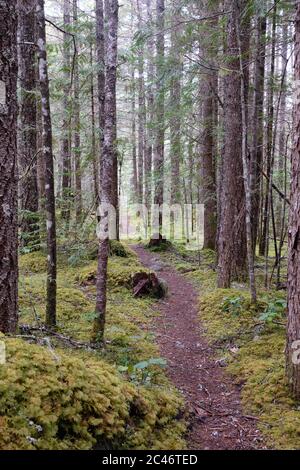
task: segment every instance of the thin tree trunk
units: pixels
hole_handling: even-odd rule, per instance
[[[118,0],[106,0],[107,24],[107,37],[108,39],[105,50],[105,66],[106,70],[105,83],[105,117],[103,151],[101,182],[101,204],[113,204],[112,184],[114,177],[114,162],[116,150],[115,148],[116,144],[115,140],[116,130],[116,85],[117,51],[118,19]],[[107,295],[106,291],[107,287],[107,266],[109,250],[108,214],[99,222],[105,225],[105,232],[106,236],[101,237],[99,243],[97,280],[96,287],[96,306],[95,311],[97,316],[94,322],[93,337],[94,342],[103,342],[105,324]]]
[[[299,351],[300,345],[299,341],[300,337],[300,207],[299,203],[300,197],[300,102],[299,95],[300,91],[299,87],[300,79],[300,2],[296,2],[296,12],[295,27],[296,31],[295,38],[295,83],[297,87],[297,91],[295,95],[294,110],[292,165],[291,207],[290,211],[289,228],[288,267],[288,313],[287,334],[286,353],[287,375],[291,390],[296,399],[300,400],[300,372]]]
[[[276,0],[274,0],[274,4],[272,22],[272,32],[271,55],[271,65],[268,83],[268,105],[267,103],[268,111],[267,136],[266,163],[266,171],[268,178],[266,181],[265,196],[263,208],[263,224],[261,237],[259,250],[261,255],[264,255],[267,259],[269,245],[268,241],[269,227],[270,205],[271,178],[273,173],[272,164],[273,142],[274,107],[274,86],[275,70],[276,36],[276,14],[277,16]]]
[[[144,72],[144,47],[140,44],[138,51],[138,195],[139,203],[143,203],[144,176],[145,177],[144,167],[145,161],[144,163],[145,155],[144,156],[145,148],[145,95]],[[140,4],[141,0],[136,1],[137,6],[138,26],[139,30],[142,31],[142,19],[141,6]]]
[[[202,97],[202,129],[200,141],[201,141],[200,177],[201,183],[201,201],[204,205],[204,248],[214,250],[216,246],[217,214],[216,174],[214,157],[215,147],[216,115],[216,110],[217,106],[216,101],[218,80],[216,70],[206,70],[201,79],[200,86]],[[203,47],[210,63],[212,64],[217,53],[216,48],[211,42],[211,38],[208,34],[208,43],[203,38]],[[208,22],[209,32],[213,30],[218,24],[218,20],[213,19]]]
[[[170,150],[171,172],[171,204],[175,204],[179,203],[181,199],[180,182],[180,171],[181,149],[181,85],[182,73],[181,42],[181,30],[179,18],[179,7],[178,2],[175,2],[173,9],[176,10],[172,12],[173,19],[173,23],[171,31],[171,65],[170,102],[171,115],[170,120]]]
[[[93,168],[94,194],[94,197],[97,205],[99,202],[99,169],[97,157],[96,152],[96,144],[95,115],[94,92],[94,85],[93,62],[93,49],[91,44],[90,51],[90,57],[91,75],[90,80],[91,80],[90,84],[91,106],[91,117],[92,121],[91,138],[92,162]]]
[[[145,202],[148,209],[149,217],[149,225],[151,221],[151,215],[149,212],[152,200],[152,172],[153,150],[153,129],[152,129],[154,118],[154,95],[153,91],[154,75],[155,74],[153,61],[154,53],[154,42],[152,34],[147,41],[147,52],[148,56],[147,65],[147,79],[148,83],[147,88],[147,119],[145,159],[147,170],[146,174],[147,188],[147,194],[145,194]],[[147,10],[147,20],[149,28],[153,26],[152,5],[152,0],[147,0],[146,4]]]
[[[39,247],[38,214],[39,207],[38,196],[37,173],[37,149],[36,92],[36,65],[35,42],[35,0],[26,0],[19,3],[19,58],[20,95],[19,116],[19,127],[20,131],[19,146],[19,168],[20,178],[19,191],[21,215],[20,219],[21,235],[21,244],[32,249]]]
[[[44,0],[38,0],[36,9],[37,17],[39,75],[42,110],[43,149],[46,170],[45,177],[45,203],[47,234],[47,288],[46,311],[46,324],[52,326],[56,326],[56,278],[57,274],[56,251],[56,228],[55,205],[54,180],[53,152],[52,149],[52,128],[50,107],[49,86],[46,44],[45,19],[44,10]]]
[[[80,127],[80,99],[79,92],[80,86],[79,79],[78,56],[78,51],[75,58],[74,67],[74,142],[75,146],[74,150],[75,156],[75,202],[76,222],[80,224],[82,217],[82,202],[81,167],[81,150]],[[75,27],[77,27],[78,15],[77,0],[73,0],[73,22]]]
[[[97,76],[98,88],[98,107],[99,131],[100,135],[99,142],[99,180],[101,185],[102,159],[103,150],[104,132],[104,128],[105,116],[104,112],[105,100],[105,63],[104,56],[105,52],[104,43],[104,17],[103,0],[96,0],[96,36],[97,56],[98,72]]]
[[[257,15],[256,36],[255,64],[254,77],[254,98],[252,124],[252,142],[250,175],[251,197],[251,221],[252,229],[253,251],[255,253],[258,234],[261,186],[262,179],[261,174],[263,158],[264,114],[264,88],[265,66],[265,55],[266,17]]]
[[[132,117],[131,115],[132,123],[131,131],[132,145],[132,181],[134,197],[134,202],[136,202],[138,193],[138,185],[137,162],[137,157],[136,134],[136,98],[135,87],[136,89],[135,82],[135,74],[134,67],[132,67],[131,86],[131,111]]]
[[[157,27],[156,42],[156,98],[155,102],[156,122],[156,134],[154,156],[154,205],[162,206],[164,198],[164,148],[165,126],[165,102],[164,79],[164,75],[165,39],[164,35],[165,21],[165,0],[156,0]],[[162,210],[159,210],[159,239],[162,239],[162,229],[163,221]]]
[[[0,170],[0,254],[0,331],[4,333],[15,333],[18,319],[17,305],[18,297],[18,259],[17,252],[18,248],[17,225],[17,109],[17,74],[18,70],[17,55],[17,19],[16,2],[6,0],[0,2],[0,16],[1,20],[0,29]]]
[[[71,189],[71,156],[70,133],[70,38],[66,31],[63,37],[63,53],[64,75],[64,86],[63,109],[62,137],[61,140],[61,153],[62,169],[63,173],[62,178],[62,199],[63,204],[62,217],[65,222],[67,231],[69,227],[70,217]],[[64,0],[64,25],[67,29],[70,25],[70,0]]]
[[[246,228],[247,250],[248,267],[250,286],[251,301],[254,305],[257,300],[254,265],[254,259],[251,222],[251,202],[250,179],[250,173],[248,165],[248,144],[247,140],[248,134],[247,98],[247,93],[246,82],[243,63],[242,52],[240,27],[238,18],[236,18],[236,26],[239,48],[240,71],[241,77],[241,98],[242,120],[242,150],[243,172],[245,199],[245,205],[246,213],[245,218]]]

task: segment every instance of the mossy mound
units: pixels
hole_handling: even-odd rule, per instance
[[[160,448],[181,449],[184,445],[181,436],[185,425],[178,418],[181,412],[182,402],[175,394],[163,390],[158,387],[151,389],[135,386],[123,380],[112,366],[99,359],[82,360],[74,355],[57,349],[54,354],[44,347],[30,344],[18,339],[2,339],[6,344],[7,363],[0,368],[0,420],[1,426],[0,449],[90,449],[94,447],[113,449],[155,449]]]
[[[126,258],[132,257],[136,258],[136,254],[128,247],[123,244],[122,242],[115,240],[110,240],[110,255],[112,256],[116,256]]]
[[[126,258],[114,256],[109,259],[108,270],[108,285],[110,289],[116,289],[123,286],[130,288],[131,286],[132,275],[141,270],[141,266],[135,257]],[[97,264],[98,263],[94,262],[76,271],[74,278],[74,280],[82,285],[91,284],[95,283],[97,274]]]
[[[19,258],[19,268],[21,273],[42,273],[46,271],[47,267],[47,257],[44,252],[39,251],[35,251],[27,254],[21,255]]]
[[[201,319],[206,327],[209,340],[219,347],[220,354],[228,360],[228,371],[235,376],[237,383],[243,383],[242,392],[242,400],[244,409],[246,413],[258,416],[258,426],[264,435],[267,444],[271,447],[278,449],[299,449],[300,443],[300,411],[299,406],[290,395],[285,375],[285,330],[282,326],[283,319],[278,323],[260,321],[261,315],[270,301],[272,305],[276,299],[282,299],[284,293],[272,292],[264,295],[255,307],[251,305],[248,293],[239,289],[216,289],[200,298],[200,311]],[[239,348],[237,353],[233,355],[228,350],[228,346],[232,343]]]

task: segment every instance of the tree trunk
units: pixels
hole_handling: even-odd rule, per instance
[[[216,101],[218,80],[217,73],[214,69],[210,70],[205,70],[201,78],[202,117],[201,148],[200,170],[201,174],[201,201],[204,205],[204,241],[203,248],[215,250],[216,244],[216,238],[217,220],[216,222],[217,210],[216,179],[215,162],[214,151],[215,153],[215,137],[216,127],[217,105]],[[208,41],[202,38],[202,47],[208,58],[209,62],[213,67],[214,58],[217,54],[217,49],[211,42],[211,31],[218,25],[218,20],[213,19],[208,22]]]
[[[57,269],[56,258],[56,229],[55,206],[54,179],[53,157],[52,146],[52,130],[50,106],[49,87],[46,44],[45,19],[44,10],[44,0],[38,0],[36,10],[37,14],[38,48],[39,72],[40,89],[42,106],[43,153],[46,168],[45,179],[45,203],[47,234],[47,288],[46,311],[46,324],[52,326],[56,326],[56,273]]]
[[[105,100],[105,79],[104,38],[104,19],[103,0],[96,0],[96,38],[97,56],[98,72],[97,76],[98,88],[98,95],[99,131],[100,135],[99,142],[99,180],[101,185],[102,159],[103,150],[104,132],[104,128],[105,116],[104,112]]]
[[[117,52],[118,20],[118,0],[106,0],[107,26],[107,41],[105,51],[105,67],[106,71],[105,80],[105,117],[101,184],[101,204],[113,204],[112,184],[114,177],[114,161],[116,152],[115,148],[116,144],[115,138],[116,134],[116,86]],[[93,339],[96,342],[102,342],[103,340],[105,326],[106,306],[107,295],[106,291],[107,285],[107,266],[109,251],[108,217],[106,213],[99,222],[105,226],[105,236],[101,237],[99,243],[96,291],[96,306],[95,311],[97,316],[94,322]]]
[[[17,21],[16,2],[6,0],[0,2],[0,131],[0,249],[0,331],[4,333],[15,333],[18,319],[17,306],[18,286],[18,258],[17,253],[18,247],[17,224],[17,109],[17,74],[18,70],[17,57]]]
[[[93,169],[94,193],[95,201],[97,205],[99,202],[99,168],[98,161],[96,153],[96,136],[95,121],[96,121],[95,117],[94,86],[93,62],[93,49],[91,43],[90,50],[90,58],[91,74],[90,81],[91,116],[92,121],[91,123],[92,127],[91,132],[92,161]]]
[[[80,127],[80,99],[79,92],[80,86],[79,79],[78,56],[78,50],[77,52],[74,64],[74,142],[75,146],[74,150],[75,156],[75,202],[76,222],[79,224],[82,218],[82,199],[81,176],[81,150]],[[73,21],[75,28],[77,27],[78,15],[77,0],[73,0]]]
[[[39,205],[38,198],[37,173],[37,149],[36,92],[36,65],[35,42],[35,0],[26,0],[19,3],[19,19],[18,23],[19,31],[19,67],[20,89],[19,122],[19,167],[20,179],[19,190],[21,217],[20,216],[21,240],[22,246],[27,246],[33,249],[39,248],[38,216]]]
[[[154,96],[153,92],[154,72],[154,66],[152,58],[154,55],[154,41],[152,35],[148,38],[147,47],[148,58],[147,65],[147,79],[148,83],[146,92],[147,104],[147,115],[146,144],[145,152],[146,172],[146,187],[147,191],[145,194],[145,203],[148,209],[149,219],[149,226],[151,222],[151,216],[150,212],[152,199],[152,172],[153,150],[153,129],[152,129],[154,118]],[[147,0],[146,6],[147,8],[147,20],[149,29],[152,25],[153,20],[152,9],[152,4],[151,0]]]
[[[292,156],[292,169],[291,203],[289,225],[288,272],[288,313],[287,336],[286,352],[287,374],[291,390],[296,399],[300,400],[300,364],[299,360],[300,334],[300,207],[299,203],[300,197],[300,89],[299,85],[300,81],[300,2],[296,2],[296,12],[295,27],[296,31],[295,38],[295,83],[297,87],[296,91],[294,105],[293,147]]]
[[[145,95],[144,72],[144,48],[141,44],[138,49],[138,117],[138,202],[142,204],[143,200],[144,178],[145,174],[144,170],[145,135]],[[142,29],[142,15],[141,11],[140,0],[137,0],[138,27],[141,32]]]
[[[70,133],[70,57],[70,37],[66,31],[63,38],[63,54],[64,76],[63,116],[61,146],[61,153],[62,169],[63,173],[62,178],[62,200],[63,205],[62,216],[66,224],[66,229],[68,230],[70,219],[71,188],[71,156]],[[67,29],[70,25],[70,0],[64,0],[64,25]]]
[[[274,90],[275,68],[276,40],[277,13],[276,0],[274,0],[274,4],[272,20],[272,32],[271,55],[271,64],[268,82],[268,101],[267,106],[268,110],[267,125],[267,133],[266,140],[267,138],[266,159],[266,173],[268,178],[266,180],[265,197],[263,205],[263,222],[262,231],[259,249],[260,255],[268,256],[268,251],[269,245],[268,241],[269,233],[270,205],[270,197],[273,169],[272,154],[273,156],[273,139],[274,117]]]
[[[165,108],[164,72],[165,42],[164,32],[165,24],[165,0],[156,0],[157,27],[156,42],[156,97],[155,101],[156,123],[156,130],[154,156],[154,204],[162,207],[164,196],[164,148],[165,126],[164,118]],[[162,238],[162,226],[163,222],[162,217],[162,209],[159,212],[159,238]]]
[[[135,91],[136,87],[135,82],[135,72],[134,67],[132,67],[131,88],[131,113],[132,125],[131,129],[132,147],[132,184],[134,196],[133,199],[135,203],[137,202],[138,190],[138,184],[137,163],[137,157],[136,134],[136,118],[135,114],[136,110],[136,95]]]
[[[260,204],[260,200],[261,184],[262,178],[261,174],[263,158],[264,122],[264,88],[265,66],[266,17],[257,15],[256,22],[256,40],[255,59],[254,82],[254,98],[252,124],[252,148],[250,157],[251,159],[250,178],[251,196],[251,221],[252,229],[253,253],[255,254],[258,232],[258,227]]]
[[[227,0],[225,7],[230,12],[227,27],[227,46],[226,55],[229,59],[226,68],[230,70],[224,78],[224,131],[225,137],[223,159],[223,174],[220,219],[220,227],[218,243],[218,287],[226,288],[230,287],[231,280],[238,280],[244,275],[246,266],[246,256],[247,252],[245,226],[245,195],[243,177],[242,150],[242,119],[241,96],[241,82],[239,58],[238,52],[239,48],[236,27],[236,21],[240,22],[244,12],[245,1]],[[245,25],[241,25],[241,48],[243,52],[246,50],[247,38]],[[247,77],[245,77],[245,88],[247,91]]]

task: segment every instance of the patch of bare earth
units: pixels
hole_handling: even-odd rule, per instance
[[[244,415],[241,406],[239,388],[225,371],[221,363],[216,360],[214,349],[208,345],[203,329],[199,321],[198,310],[198,293],[190,282],[173,268],[161,261],[158,254],[152,253],[140,246],[132,247],[143,265],[158,272],[159,277],[165,280],[168,285],[168,297],[158,302],[158,307],[161,314],[155,321],[153,327],[162,357],[167,358],[167,374],[176,387],[183,393],[191,414],[190,427],[187,440],[189,449],[216,450],[222,450],[255,449],[264,447],[257,426],[257,417]]]

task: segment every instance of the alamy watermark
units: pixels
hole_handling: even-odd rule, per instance
[[[113,205],[106,203],[101,203],[98,208],[97,214],[98,218],[97,233],[97,237],[101,240],[106,239],[115,240],[117,237],[116,228],[118,215],[119,237],[122,240],[143,240],[159,238],[160,235],[167,240],[172,240],[180,242],[184,242],[188,241],[190,248],[195,250],[203,248],[204,234],[204,204],[152,204],[149,208],[144,204],[128,204],[126,200],[122,200],[117,211]]]

